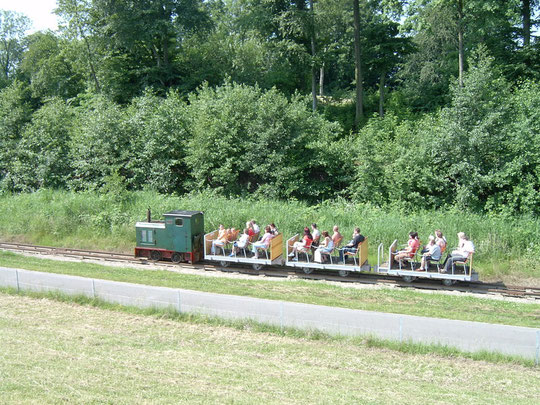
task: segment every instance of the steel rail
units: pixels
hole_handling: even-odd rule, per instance
[[[107,251],[99,251],[59,247],[43,246],[12,242],[0,242],[0,249],[8,251],[47,255],[56,255],[84,260],[98,260],[114,262],[124,262],[138,264],[154,264],[167,269],[186,269],[250,275],[256,277],[283,278],[293,278],[311,280],[330,281],[344,283],[354,283],[378,285],[391,285],[402,288],[410,288],[422,290],[447,291],[452,291],[491,295],[500,295],[510,297],[540,300],[540,288],[525,286],[508,286],[502,283],[492,283],[478,282],[460,283],[449,286],[440,285],[440,280],[423,279],[419,282],[408,283],[398,278],[381,274],[360,273],[352,272],[346,277],[341,277],[330,271],[320,271],[316,273],[306,274],[301,271],[284,266],[275,266],[257,271],[249,267],[223,267],[216,263],[203,262],[192,264],[183,263],[175,264],[167,262],[155,262],[146,258],[136,258],[132,255]]]

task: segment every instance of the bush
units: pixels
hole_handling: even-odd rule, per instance
[[[327,148],[337,137],[340,132],[339,125],[328,122],[320,115],[307,110],[307,101],[298,96],[290,101],[276,90],[263,91],[259,88],[228,83],[215,89],[203,86],[197,95],[192,95],[187,110],[190,132],[186,161],[194,179],[193,188],[199,190],[211,188],[230,196],[251,194],[277,198],[292,198],[313,199],[329,197],[335,189],[339,187],[340,177],[332,175],[338,173],[341,161],[333,162],[334,156],[325,154]]]

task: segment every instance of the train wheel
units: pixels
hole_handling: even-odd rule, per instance
[[[302,269],[305,274],[309,274],[313,273],[313,269],[308,267],[303,267]]]
[[[171,257],[171,261],[174,263],[180,263],[182,260],[182,255],[180,253],[176,252],[174,252]]]
[[[442,284],[448,287],[449,287],[455,284],[456,282],[456,280],[448,279],[443,279],[442,282]]]
[[[230,264],[230,262],[226,261],[220,261],[220,265],[225,268],[229,266]]]
[[[347,270],[339,270],[339,272],[338,272],[341,277],[347,277],[349,275],[349,271]]]
[[[161,260],[162,256],[161,252],[156,250],[152,250],[154,251],[151,251],[150,256],[151,260],[156,261],[157,261]]]
[[[403,278],[403,279],[406,283],[410,283],[413,282],[416,278],[417,277],[406,275],[401,277]]]
[[[252,266],[254,270],[258,271],[262,270],[263,266],[264,267],[263,265],[258,263],[254,263]]]

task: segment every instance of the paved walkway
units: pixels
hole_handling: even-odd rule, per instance
[[[91,297],[96,297],[108,302],[141,307],[172,307],[181,312],[197,313],[231,319],[251,319],[284,327],[294,327],[302,329],[316,329],[333,334],[352,335],[372,335],[380,338],[421,343],[436,343],[451,346],[467,351],[488,350],[535,359],[540,343],[540,329],[475,322],[452,320],[358,310],[253,298],[162,287],[158,287],[56,274],[0,267],[0,286],[36,291],[61,291],[67,294],[81,294]]]

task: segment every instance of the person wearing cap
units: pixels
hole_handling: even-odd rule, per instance
[[[426,252],[422,255],[421,264],[419,271],[425,271],[429,268],[429,264],[431,260],[436,261],[440,260],[441,256],[441,250],[440,246],[436,242],[435,236],[430,235],[428,244],[426,247]]]

